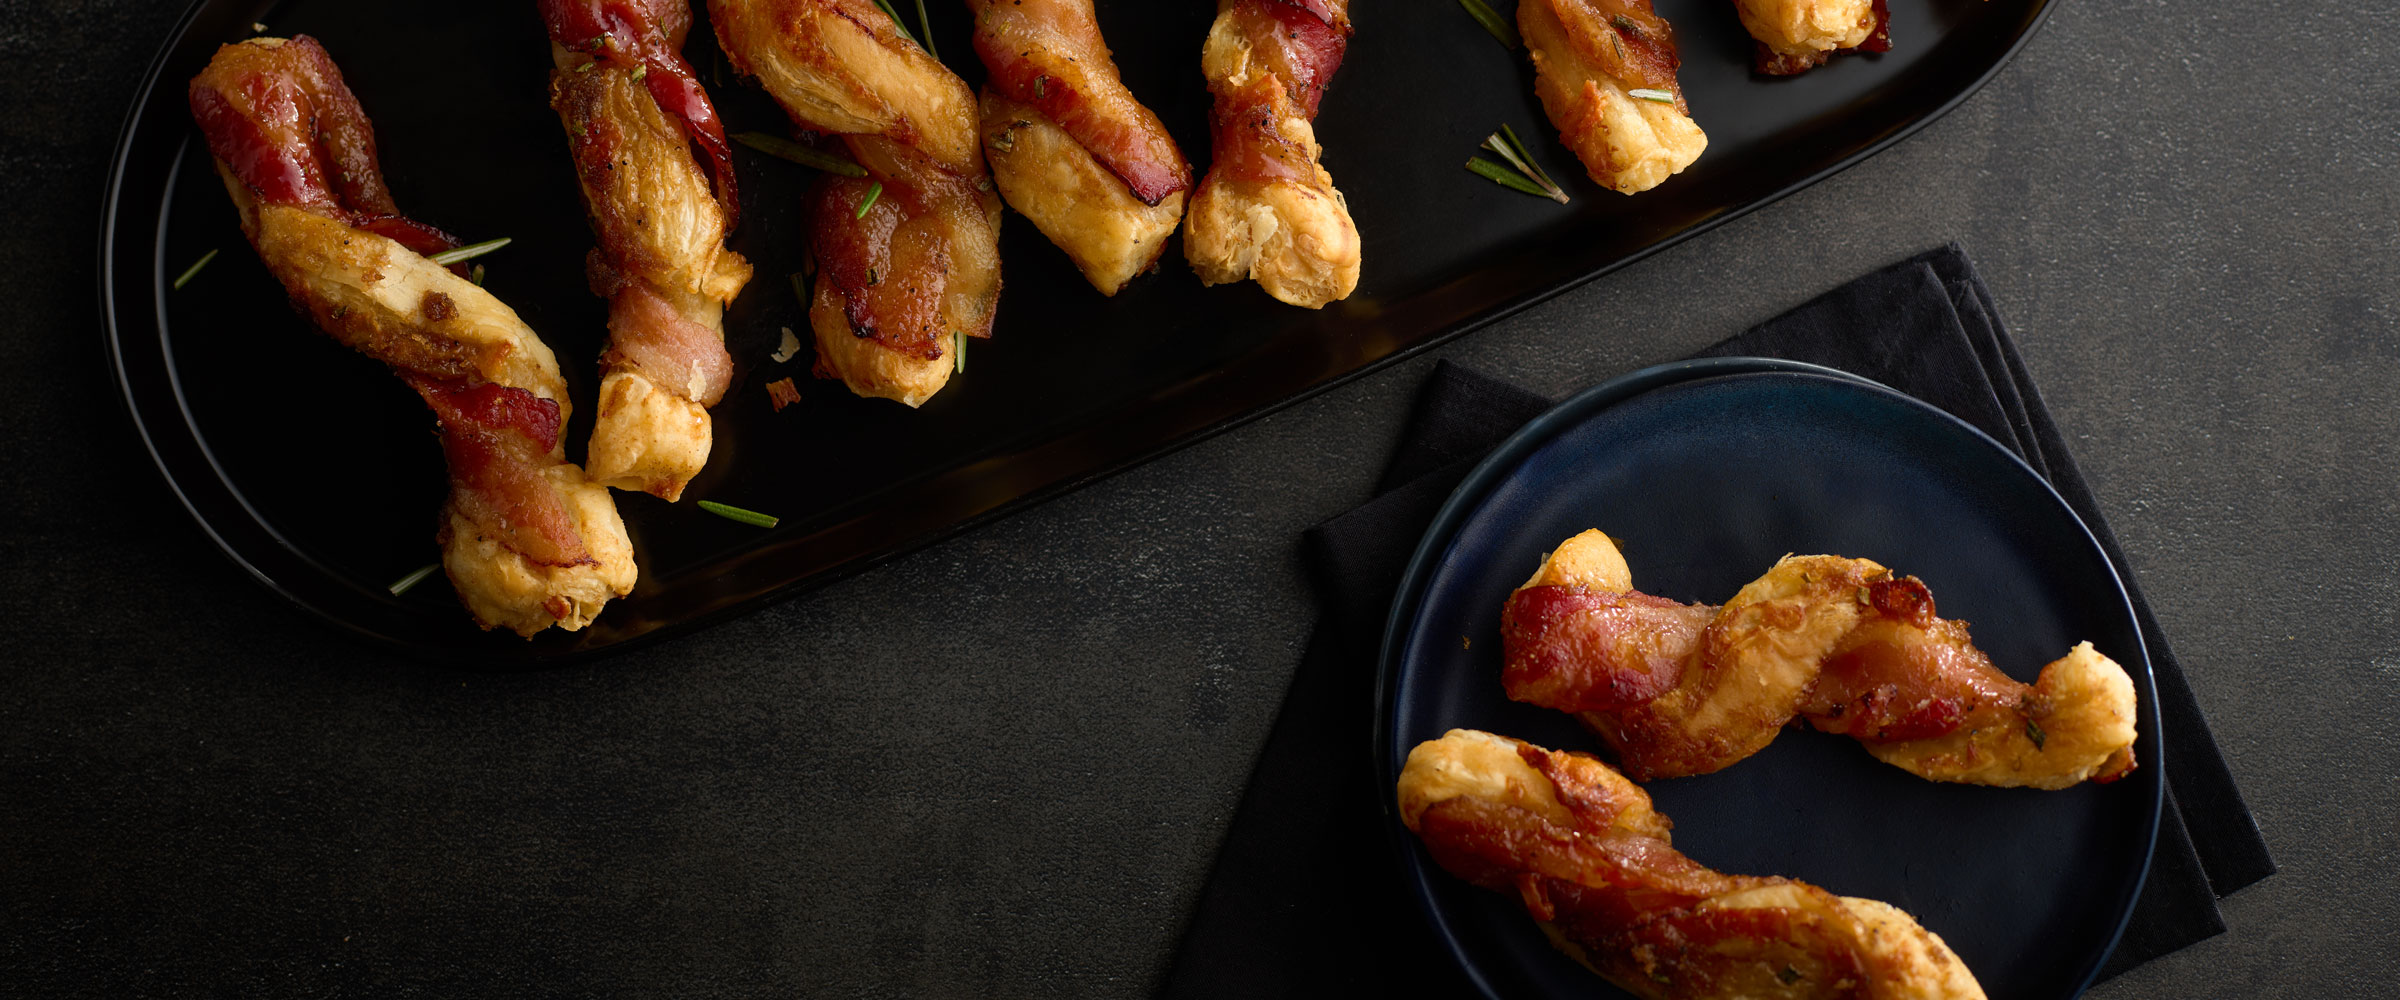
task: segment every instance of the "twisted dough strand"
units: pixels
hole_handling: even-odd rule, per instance
[[[683,0],[539,0],[552,43],[551,105],[562,121],[597,242],[586,263],[594,292],[609,301],[610,345],[601,357],[599,408],[586,459],[590,476],[605,485],[677,500],[688,482],[703,469],[714,442],[710,412],[729,386],[734,366],[724,347],[723,312],[751,277],[748,262],[724,247],[738,204],[726,141],[712,106],[679,53],[692,18]],[[695,144],[709,156],[716,186],[693,153]]]
[[[399,214],[382,182],[371,126],[324,49],[306,35],[290,39],[256,38],[221,48],[189,87],[190,102],[250,242],[296,306],[330,337],[384,363],[418,392],[437,417],[452,486],[436,533],[448,576],[466,607],[483,628],[507,627],[527,637],[549,626],[580,630],[611,598],[629,593],[637,577],[631,547],[609,493],[564,458],[560,432],[570,408],[554,355],[512,311],[478,286],[425,257],[457,245],[449,236]]]
[[[821,176],[811,193],[810,247],[818,269],[810,309],[820,376],[840,378],[856,393],[918,406],[947,384],[963,337],[989,337],[1002,285],[997,240],[1001,203],[987,175],[978,141],[976,97],[964,82],[902,33],[873,0],[710,0],[710,19],[733,68],[758,80],[803,130],[838,136],[867,177]]]
[[[1203,67],[1215,102],[1211,121],[1213,162],[1192,200],[1185,233],[1186,258],[1205,284],[1214,285],[1252,279],[1277,300],[1313,309],[1347,297],[1357,286],[1361,256],[1360,238],[1345,201],[1322,164],[1312,123],[1325,89],[1344,56],[1351,32],[1346,0],[1224,0],[1203,49]]]
[[[1969,640],[1965,624],[1936,618],[1930,592],[1915,578],[1898,578],[1873,561],[1832,556],[1788,556],[1720,608],[1684,605],[1632,591],[1630,571],[1612,540],[1595,530],[1568,539],[1511,598],[1503,614],[1504,684],[1512,699],[1571,712],[1613,746],[1625,771],[1638,780],[1714,772],[1764,748],[1794,716],[1859,741],[1881,760],[1935,781],[2056,789],[2088,780],[2110,782],[2134,769],[2135,689],[2123,668],[2084,643],[2044,668],[2035,684],[2025,685],[2000,672]]]
[[[1559,950],[1630,993],[1651,1000],[1753,997],[1894,1000],[1982,1000],[1984,993],[1969,970],[1940,938],[1890,904],[1834,894],[1792,879],[1719,874],[1679,854],[1670,843],[1669,824],[1642,790],[1589,755],[1563,753],[1475,730],[1453,730],[1412,750],[1396,785],[1401,817],[1441,867],[1471,884],[1515,896]]]

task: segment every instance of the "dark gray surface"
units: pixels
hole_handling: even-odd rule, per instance
[[[0,344],[0,464],[9,469],[0,569],[10,648],[0,686],[0,992],[270,996],[391,992],[1137,996],[1156,982],[1314,618],[1294,550],[1300,529],[1366,499],[1429,359],[1410,363],[839,585],[704,634],[582,669],[511,678],[461,674],[390,658],[301,617],[227,563],[177,508],[122,418],[98,350],[91,260],[103,169],[121,112],[179,3],[0,1],[0,56],[14,72],[0,112],[0,277],[15,316]],[[2104,984],[2093,996],[2388,995],[2400,981],[2400,765],[2400,304],[2400,12],[2315,0],[2255,11],[2123,0],[2069,0],[1992,86],[1916,138],[1794,198],[1454,345],[1442,354],[1554,394],[1697,349],[1866,270],[1956,237],[1972,252],[2178,647],[2283,871],[2226,902],[2230,933]]]

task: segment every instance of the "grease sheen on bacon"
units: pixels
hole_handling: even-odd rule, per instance
[[[1401,817],[1440,867],[1469,883],[1514,897],[1560,951],[1635,996],[1660,1000],[1714,1000],[1720,998],[1862,998],[1866,1000],[1980,1000],[1985,995],[1971,973],[1943,941],[1899,909],[1877,901],[1841,896],[1793,879],[1720,874],[1680,854],[1671,844],[1670,824],[1641,789],[1587,754],[1564,753],[1475,730],[1453,730],[1412,749],[1395,788]]]
[[[1191,203],[1185,238],[1186,257],[1206,285],[1252,280],[1280,301],[1315,309],[1348,296],[1356,287],[1360,265],[1360,239],[1345,202],[1322,163],[1312,123],[1327,87],[1346,52],[1351,29],[1345,0],[1223,0],[1203,50],[1203,70],[1215,101],[1211,119],[1213,161]]]
[[[602,381],[588,458],[590,476],[605,484],[675,500],[705,465],[713,444],[712,408],[728,390],[734,369],[723,343],[722,314],[751,275],[748,263],[723,245],[735,220],[736,194],[722,127],[679,52],[689,28],[690,12],[681,0],[541,0],[553,44],[550,101],[562,123],[597,242],[586,264],[593,292],[610,301],[609,346],[601,355]],[[694,149],[710,161],[705,171]]]
[[[1709,773],[1765,747],[1797,715],[1821,730],[1854,737],[1880,759],[1933,780],[2045,788],[2116,779],[2133,768],[2133,688],[2123,669],[2083,644],[2046,668],[2032,686],[2011,679],[1971,644],[1965,624],[1937,618],[1928,588],[1868,560],[1823,555],[1787,557],[1721,607],[1683,604],[1635,592],[1612,541],[1594,530],[1564,542],[1503,609],[1503,684],[1512,699],[1574,713],[1612,746],[1626,772],[1641,780]]]
[[[480,288],[422,254],[456,245],[446,234],[400,216],[380,178],[371,126],[328,56],[312,38],[261,38],[223,47],[190,85],[190,101],[251,244],[300,310],[332,338],[381,361],[415,388],[437,417],[452,484],[436,536],[453,587],[479,623],[530,635],[548,627],[581,628],[611,599],[630,591],[636,573],[629,544],[608,493],[563,458],[557,431],[566,416],[565,386],[551,352],[509,309]]]
[[[1091,0],[966,0],[975,17],[974,45],[990,76],[978,101],[984,151],[1002,195],[1072,259],[1095,288],[1111,296],[1136,274],[1151,267],[1179,221],[1192,180],[1190,167],[1159,119],[1124,86],[1100,31]]]
[[[974,93],[939,61],[900,35],[892,20],[868,0],[711,0],[710,16],[721,45],[736,70],[757,80],[820,147],[835,139],[869,175],[865,183],[821,176],[810,193],[810,249],[818,269],[810,310],[819,374],[842,379],[855,393],[919,405],[945,385],[954,368],[958,337],[989,337],[1001,287],[997,236],[1001,203],[984,168]],[[877,182],[883,187],[870,206],[865,193]]]

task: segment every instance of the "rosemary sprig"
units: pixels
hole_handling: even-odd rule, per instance
[[[1466,169],[1510,189],[1540,197],[1549,197],[1549,193],[1521,175],[1501,164],[1479,157],[1472,157],[1465,165]]]
[[[1481,0],[1459,0],[1460,6],[1506,48],[1513,50],[1519,48],[1521,44],[1517,31],[1508,21]]]
[[[441,568],[439,563],[422,566],[389,585],[388,590],[395,597],[403,594],[429,577]]]
[[[1467,169],[1513,190],[1548,198],[1564,205],[1570,200],[1565,191],[1534,162],[1531,154],[1508,125],[1503,124],[1498,131],[1488,136],[1481,148],[1496,153],[1507,166],[1477,157],[1469,159]]]
[[[731,520],[761,528],[774,528],[780,520],[776,517],[708,500],[701,500],[696,503],[702,510]]]
[[[171,285],[171,290],[180,290],[219,254],[219,249],[211,249],[199,258],[176,278]]]
[[[731,137],[736,141],[757,151],[826,172],[848,177],[866,177],[864,168],[847,159],[817,150],[788,139],[759,132],[742,132]]]
[[[505,246],[512,242],[511,238],[504,237],[460,247],[433,255],[427,258],[438,265],[448,266],[488,254]]]
[[[926,7],[925,0],[916,0],[916,8],[919,21],[920,33],[928,52],[938,61],[940,57],[938,51],[933,44],[933,36]]]
[[[1635,88],[1627,91],[1628,96],[1636,99],[1655,103],[1670,104],[1675,104],[1675,96],[1666,90],[1646,88]]]
[[[867,193],[860,201],[854,213],[854,220],[862,219],[878,200],[884,187],[879,180],[872,183]]]

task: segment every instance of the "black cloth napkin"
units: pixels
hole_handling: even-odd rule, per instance
[[[1375,648],[1400,575],[1433,514],[1481,457],[1554,401],[1444,361],[1429,378],[1374,501],[1310,530],[1302,542],[1324,609],[1161,991],[1172,998],[1269,997],[1340,994],[1458,997],[1473,993],[1405,895],[1385,831],[1371,745]],[[1875,272],[1702,352],[1701,356],[1770,356],[1830,366],[1880,382],[1954,413],[2014,450],[2053,485],[2097,536],[2129,590],[2154,670],[2163,722],[2169,799],[2151,872],[2129,926],[2102,974],[2103,979],[2225,930],[2216,900],[2276,870],[2182,670],[1980,280],[1960,248],[1953,244]]]

